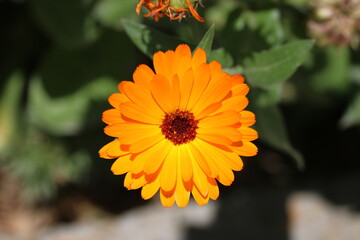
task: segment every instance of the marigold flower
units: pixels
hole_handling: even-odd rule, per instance
[[[121,82],[118,86],[120,93],[114,93],[108,99],[113,108],[103,113],[103,121],[109,125],[103,130],[107,135],[117,138],[99,150],[100,157],[109,159],[117,158],[110,169],[115,175],[126,174],[124,185],[129,190],[142,188],[141,194],[144,199],[151,199],[159,190],[161,203],[168,208],[176,202],[179,207],[185,207],[188,203],[191,193],[199,205],[205,205],[211,199],[216,200],[219,195],[218,182],[229,187],[234,179],[234,171],[240,171],[243,167],[243,162],[239,156],[253,156],[257,154],[257,148],[251,141],[257,139],[258,135],[254,129],[249,127],[255,123],[255,115],[251,112],[243,109],[249,104],[246,95],[249,89],[241,75],[230,75],[222,71],[222,66],[217,60],[207,64],[205,50],[198,48],[193,57],[189,46],[182,44],[177,47],[175,51],[159,52],[155,53],[153,58],[155,72],[146,65],[139,65],[133,75],[134,82],[126,81]]]
[[[193,5],[195,4],[202,3],[197,0],[140,0],[136,8],[136,11],[139,16],[140,10],[142,6],[148,9],[151,12],[143,16],[148,17],[154,17],[155,21],[158,21],[162,17],[166,16],[173,20],[182,19],[187,17],[186,13],[191,13],[198,21],[202,22],[205,20],[201,17],[200,17]]]

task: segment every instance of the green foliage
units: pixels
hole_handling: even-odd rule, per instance
[[[255,54],[253,58],[248,58],[244,60],[244,67],[246,76],[250,79],[252,85],[256,86],[265,87],[273,85],[281,82],[285,80],[291,76],[295,71],[303,62],[305,58],[312,46],[314,42],[311,40],[298,40],[286,44],[286,45],[273,49],[259,53]]]
[[[41,79],[37,78],[31,79],[31,85],[29,89],[29,121],[35,126],[57,136],[66,136],[79,134],[80,131],[84,129],[86,120],[91,112],[93,106],[92,104],[94,100],[102,100],[111,94],[116,87],[116,85],[113,79],[105,78],[100,78],[88,84],[73,94],[55,98],[48,95],[41,83]]]
[[[208,61],[210,62],[214,60],[221,62],[222,66],[225,68],[232,68],[234,62],[231,55],[223,48],[219,48],[211,51],[209,51],[208,57]],[[238,73],[240,73],[238,69],[236,69],[233,66],[234,72],[233,74]],[[228,70],[231,71],[230,69]]]
[[[253,11],[244,11],[236,9],[229,14],[227,23],[224,28],[221,34],[224,36],[221,40],[222,44],[228,52],[232,54],[235,64],[242,64],[245,58],[250,56],[255,52],[269,49],[271,47],[279,45],[285,40],[284,33],[280,19],[280,11],[277,9],[264,10],[255,12]]]
[[[15,141],[21,129],[19,129],[20,121],[19,122],[20,117],[21,99],[23,88],[24,83],[22,74],[20,72],[16,71],[7,79],[5,87],[2,89],[0,97],[0,160],[9,154],[13,150],[11,145],[13,141]]]
[[[134,1],[129,1],[107,0],[100,0],[102,1],[97,1],[92,13],[93,17],[105,26],[110,27],[117,29],[122,29],[121,19],[125,17],[136,20],[134,13],[134,9],[135,3]]]
[[[154,53],[158,51],[165,51],[170,49],[174,49],[183,42],[177,38],[159,31],[154,28],[146,26],[146,25],[133,22],[127,20],[123,20],[123,25],[126,32],[135,45],[146,55],[152,59]]]
[[[318,67],[318,71],[313,75],[313,80],[312,84],[314,89],[321,92],[328,92],[341,93],[345,91],[350,85],[349,76],[349,56],[349,49],[344,47],[340,48],[334,47],[328,47],[322,50],[323,54],[318,57],[316,66]]]
[[[298,168],[303,170],[305,166],[304,160],[301,154],[295,149],[291,146],[285,125],[282,115],[277,106],[269,106],[267,107],[257,107],[256,110],[257,120],[256,127],[259,132],[260,139],[264,141],[269,145],[288,154],[293,157],[296,162]]]
[[[89,156],[86,152],[81,150],[71,153],[66,150],[64,143],[62,143],[60,139],[55,139],[32,128],[28,128],[24,137],[21,142],[22,146],[15,154],[13,161],[8,161],[5,166],[18,178],[22,188],[24,189],[22,193],[24,198],[28,201],[32,202],[37,201],[46,201],[52,199],[56,193],[59,186],[62,186],[70,182],[79,182],[88,169],[90,160]]]
[[[90,4],[83,0],[55,0],[51,1],[43,0],[35,0],[30,2],[34,15],[38,22],[54,41],[62,45],[72,47],[79,47],[93,41],[98,37],[99,33],[95,23],[92,19],[88,17],[88,13],[90,6]]]
[[[208,30],[203,37],[194,51],[196,51],[196,49],[200,48],[204,49],[207,54],[209,54],[211,51],[214,35],[214,23]]]
[[[358,92],[354,99],[349,105],[341,119],[340,122],[341,127],[346,128],[352,127],[355,126],[360,126],[360,93]]]

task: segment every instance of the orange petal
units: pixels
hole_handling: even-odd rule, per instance
[[[121,91],[133,102],[136,104],[141,106],[147,109],[151,109],[154,115],[159,116],[165,115],[164,114],[164,113],[157,103],[156,103],[149,90],[149,89],[144,88],[140,87],[136,84],[131,82],[121,82],[120,87]]]
[[[242,75],[238,74],[235,74],[230,76],[230,80],[232,84],[232,86],[239,85],[239,84],[243,84],[244,82],[244,77]]]
[[[170,207],[174,204],[175,200],[175,196],[174,195],[168,196],[170,197],[165,196],[163,191],[161,189],[160,194],[160,198],[161,202],[164,207]]]
[[[121,113],[126,117],[127,117],[136,121],[144,123],[160,125],[162,116],[159,116],[153,113],[151,109],[147,109],[131,102],[127,102],[129,103],[124,103],[120,104]]]
[[[207,160],[205,160],[209,166],[210,170],[211,170],[211,174],[207,175],[207,176],[215,178],[218,174],[218,167],[216,161],[218,159],[216,159],[210,154],[209,149],[210,151],[209,147],[212,145],[200,139],[197,139],[192,142],[196,149],[200,150],[201,151],[201,155]],[[201,167],[200,163],[199,166]]]
[[[219,62],[215,61],[213,61],[209,63],[209,66],[212,74],[217,72],[221,72],[222,70],[222,66]]]
[[[210,81],[208,85],[210,87],[211,87],[216,83],[220,81],[220,82],[226,80],[224,81],[228,81],[230,84],[231,87],[231,84],[229,76],[231,76],[225,72],[219,71],[221,72],[215,72],[211,71],[211,76]]]
[[[188,69],[184,75],[184,76],[180,81],[181,95],[179,105],[179,109],[182,110],[186,110],[188,103],[193,87],[194,82],[194,78],[192,69]]]
[[[159,189],[160,185],[160,182],[158,177],[156,180],[143,186],[141,193],[142,198],[146,200],[149,199],[154,196]]]
[[[190,192],[186,190],[186,189],[183,182],[182,169],[180,165],[181,158],[178,162],[178,169],[177,173],[178,173],[176,186],[175,195],[176,202],[179,207],[186,207],[189,201],[190,196]]]
[[[198,120],[208,116],[217,113],[215,112],[219,112],[219,108],[220,110],[222,107],[222,103],[218,102],[216,103],[214,103],[208,106],[195,116],[196,120],[197,118]]]
[[[194,184],[201,193],[204,196],[208,195],[208,190],[207,177],[204,172],[199,166],[198,162],[190,155],[191,157],[191,161],[193,168],[193,180]],[[194,186],[193,188],[195,188]]]
[[[200,192],[195,186],[192,190],[192,194],[196,202],[201,206],[203,206],[207,204],[209,200],[209,195],[203,196]]]
[[[239,123],[240,117],[239,113],[235,111],[226,111],[219,114],[202,119],[199,121],[198,126],[200,128],[204,127],[205,128],[211,128],[223,126],[230,126]]]
[[[252,143],[247,141],[242,141],[242,146],[238,147],[231,147],[231,148],[235,153],[239,155],[248,157],[257,155],[258,149],[255,144]]]
[[[233,171],[229,168],[221,164],[219,166],[219,174],[217,178],[218,181],[222,184],[226,186],[230,186],[234,180],[234,175]]]
[[[146,137],[139,139],[131,144],[129,148],[129,151],[132,153],[137,153],[141,152],[157,143],[158,142],[164,139],[163,136],[164,135],[158,134],[154,135],[150,135]]]
[[[180,84],[179,79],[177,75],[174,75],[172,82],[172,106],[174,106],[174,108],[178,109],[180,104],[181,94]]]
[[[124,188],[125,186],[128,190],[130,187],[130,186],[134,180],[132,177],[132,173],[130,172],[129,172],[125,175],[124,184]]]
[[[241,127],[237,129],[242,133],[243,137],[242,139],[246,141],[252,141],[257,139],[258,138],[258,134],[257,131],[251,128],[244,126]]]
[[[101,158],[105,158],[110,159],[115,158],[120,156],[125,155],[129,152],[125,151],[122,151],[120,147],[120,142],[117,140],[115,140],[111,142],[102,147],[99,151],[99,154]]]
[[[218,198],[219,194],[219,189],[217,183],[215,179],[211,178],[208,177],[209,194],[209,198],[214,199],[212,200],[216,200]]]
[[[130,123],[126,122],[124,123],[119,123],[111,125],[109,125],[104,129],[105,133],[109,135],[110,136],[118,137],[121,143],[126,144],[130,144],[138,140],[148,136],[152,136],[156,135],[161,134],[161,131],[159,127],[155,125],[144,124],[140,123]]]
[[[251,126],[256,122],[255,118],[255,114],[249,111],[245,110],[244,110],[240,112],[240,121],[243,126]]]
[[[215,133],[198,133],[197,136],[198,138],[211,143],[222,145],[231,145],[232,143],[232,142],[229,138],[224,136],[223,134]]]
[[[179,160],[179,164],[180,164],[182,180],[185,182],[189,182],[192,179],[193,175],[193,168],[191,163],[191,159],[188,147],[185,145],[181,145],[179,148],[179,155],[180,153]]]
[[[216,114],[224,111],[233,110],[240,112],[242,110],[248,105],[248,99],[244,96],[238,95],[240,96],[236,96],[228,98],[222,101],[221,102],[221,107],[213,114]]]
[[[207,64],[203,64],[198,67],[198,68],[194,73],[194,81],[192,91],[188,102],[187,109],[191,110],[198,101],[201,97],[206,89],[207,89],[209,81],[210,81],[210,72],[209,65]],[[212,102],[208,104],[212,104],[214,102]]]
[[[181,44],[176,48],[175,52],[175,56],[177,63],[177,74],[180,80],[183,78],[185,73],[190,69],[191,65],[191,61],[192,57],[191,54],[191,50],[189,46],[185,44]]]
[[[127,96],[121,93],[113,93],[115,94],[111,94],[108,99],[109,102],[114,108],[119,109],[119,107],[121,103],[130,102],[130,101],[127,97]]]
[[[139,65],[133,74],[133,78],[135,83],[140,86],[145,88],[150,89],[150,83],[151,81],[155,75],[151,68],[144,64],[140,64],[142,65]]]
[[[175,52],[170,50],[166,52],[165,53],[160,51],[155,53],[153,57],[153,61],[156,74],[157,75],[163,75],[168,81],[172,79],[175,72],[175,65],[174,63],[176,59],[175,56]]]
[[[164,160],[167,156],[173,149],[173,144],[166,140],[163,140],[160,144],[161,144],[161,148],[162,150],[157,153],[156,153],[149,157],[148,161],[145,163],[144,170],[145,173],[150,175],[155,173],[163,163]]]
[[[242,135],[236,128],[232,127],[228,127],[206,128],[202,127],[202,128],[197,129],[198,136],[200,134],[206,134],[219,135],[226,136],[226,139],[230,140],[232,142],[237,142],[241,140],[242,139]],[[204,140],[206,140],[206,138],[200,137],[198,137]],[[225,145],[229,145],[231,144],[227,144],[221,143],[220,144]]]
[[[232,92],[234,96],[240,95],[245,96],[249,91],[249,87],[245,84],[239,84],[232,87]]]
[[[212,169],[213,165],[213,163],[208,161],[200,150],[198,143],[194,141],[188,144],[189,152],[191,157],[199,166],[206,175],[209,176],[215,177],[216,176],[216,172],[215,169]],[[211,164],[212,166],[209,165]]]
[[[196,71],[199,66],[204,63],[206,63],[206,53],[203,49],[199,48],[195,51],[195,52],[192,58],[191,64],[192,68]]]
[[[196,115],[199,113],[209,105],[215,103],[219,102],[229,93],[231,89],[231,84],[229,80],[223,79],[222,81],[218,81],[211,86],[208,86],[207,88],[191,110]]]
[[[214,159],[218,168],[223,167],[224,169],[224,167],[238,171],[240,171],[243,167],[243,163],[239,156],[233,152],[229,152],[225,151],[221,148],[217,147],[212,144],[199,140],[204,150],[208,155],[208,159],[210,158]]]
[[[142,187],[146,184],[147,184],[147,182],[144,175],[142,175],[138,178],[135,178],[128,189],[131,190],[133,190],[138,189]]]
[[[168,80],[172,80],[174,75],[176,74],[176,67],[177,69],[176,63],[175,52],[171,50],[169,50],[165,52],[165,62],[166,64],[165,71],[166,69],[165,76]]]
[[[169,113],[173,112],[177,106],[173,106],[172,103],[172,88],[169,81],[162,75],[156,75],[152,81],[151,84],[151,92],[158,105],[162,108],[164,112]]]
[[[111,167],[111,171],[116,175],[120,175],[126,173],[130,170],[132,163],[132,162],[130,159],[130,154],[120,157],[117,159],[116,160]]]
[[[178,161],[178,148],[176,147],[172,148],[168,155],[166,157],[163,164],[160,174],[160,181],[161,189],[167,192],[173,191],[176,184],[177,175]]]
[[[114,109],[110,109],[103,112],[102,117],[102,121],[106,123],[107,124],[112,124],[117,123],[124,122],[124,121],[121,116],[119,109],[118,109],[112,108]]]
[[[137,174],[144,170],[144,166],[151,156],[155,154],[158,155],[162,152],[162,147],[164,146],[163,141],[160,142],[156,143],[144,151],[135,155],[134,154],[133,162],[131,170],[132,173]]]

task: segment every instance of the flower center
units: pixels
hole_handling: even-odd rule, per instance
[[[164,119],[160,127],[161,131],[165,138],[173,142],[174,145],[178,145],[186,143],[191,141],[195,139],[197,133],[196,130],[198,127],[197,125],[199,121],[195,119],[193,114],[187,111],[183,111],[177,110],[174,113],[166,114]]]

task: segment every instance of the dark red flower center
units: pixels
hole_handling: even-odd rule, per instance
[[[197,133],[196,130],[198,127],[197,125],[199,121],[195,119],[193,114],[187,111],[183,111],[177,110],[174,113],[166,114],[164,118],[160,127],[161,131],[165,138],[173,142],[174,145],[178,145],[186,143],[191,141],[195,139]]]

